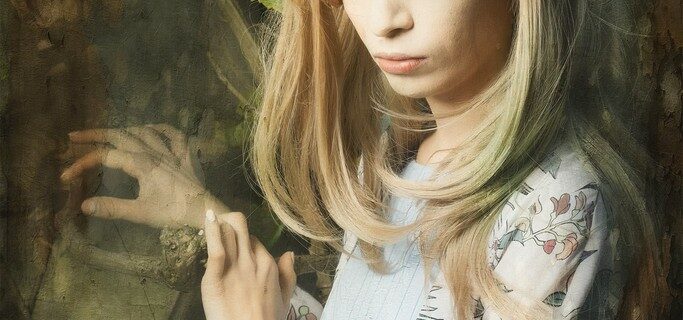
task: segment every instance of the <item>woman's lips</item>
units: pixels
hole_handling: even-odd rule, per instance
[[[424,57],[393,56],[375,56],[375,59],[382,70],[388,73],[395,74],[407,74],[411,72],[421,65],[426,58]]]

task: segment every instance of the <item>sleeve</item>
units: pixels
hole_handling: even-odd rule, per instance
[[[491,265],[504,290],[518,301],[539,300],[552,308],[554,319],[613,319],[620,302],[623,285],[623,278],[620,267],[614,263],[618,261],[615,248],[618,234],[608,213],[597,185],[591,182],[575,190],[550,185],[531,195],[531,203],[517,209],[505,219],[503,215],[493,232],[489,255]],[[488,310],[485,303],[478,301],[478,319],[499,319],[493,310]]]

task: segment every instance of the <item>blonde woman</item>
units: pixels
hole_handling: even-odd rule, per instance
[[[577,93],[592,94],[582,83],[582,62],[577,60],[597,34],[588,19],[592,1],[476,0],[284,0],[269,22],[275,32],[267,40],[259,115],[254,129],[251,162],[260,187],[275,213],[293,232],[328,244],[342,252],[331,293],[324,307],[297,286],[290,253],[276,261],[255,238],[250,238],[244,215],[230,210],[202,189],[187,156],[180,156],[175,166],[145,155],[153,148],[157,159],[185,154],[182,135],[168,126],[151,126],[127,130],[140,138],[132,142],[115,130],[95,130],[73,133],[73,142],[109,141],[117,148],[99,152],[76,162],[65,174],[67,181],[98,162],[124,169],[141,179],[140,199],[128,202],[116,199],[89,199],[82,204],[84,213],[161,225],[173,222],[205,227],[210,261],[202,282],[203,304],[208,319],[622,319],[655,318],[656,273],[660,271],[653,222],[643,194],[643,177],[650,163],[634,139],[623,133],[607,107],[603,110]],[[164,149],[152,131],[169,134],[174,150]],[[145,215],[161,204],[176,214],[170,217]]]

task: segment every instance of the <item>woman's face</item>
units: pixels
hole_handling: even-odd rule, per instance
[[[431,97],[451,101],[463,101],[482,91],[504,66],[509,52],[512,34],[512,14],[510,10],[510,0],[343,0],[344,9],[369,52],[383,72],[394,90],[403,95],[415,98]]]

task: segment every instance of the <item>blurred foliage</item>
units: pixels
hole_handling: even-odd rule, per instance
[[[266,8],[275,10],[280,11],[281,11],[281,0],[250,0],[253,1],[257,1],[264,5]]]

